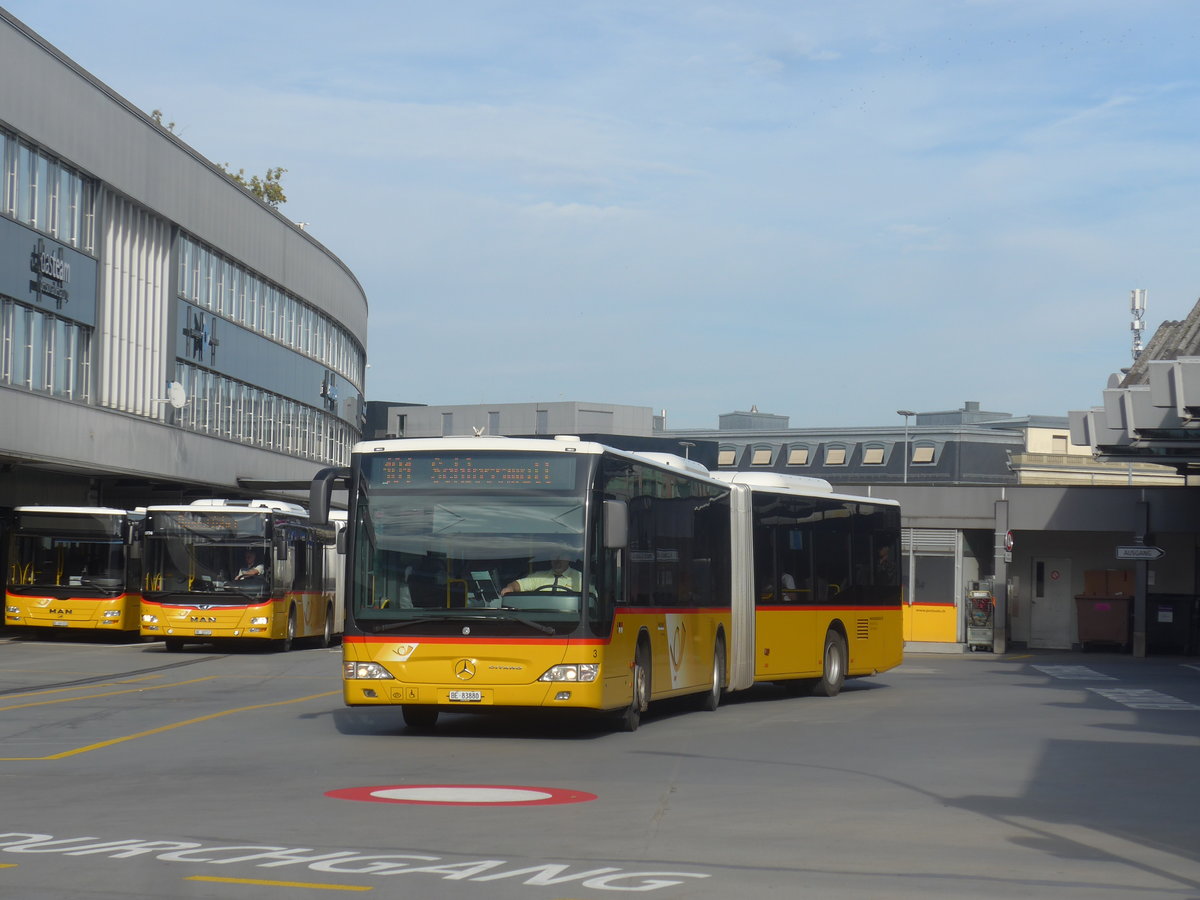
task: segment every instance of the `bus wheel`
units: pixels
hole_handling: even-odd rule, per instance
[[[846,642],[840,633],[830,629],[825,636],[822,675],[814,687],[814,693],[825,697],[836,697],[845,681],[847,653]]]
[[[650,652],[645,643],[639,642],[632,668],[632,693],[630,705],[619,715],[619,724],[622,730],[629,732],[636,731],[640,724],[641,715],[648,709],[650,693],[650,677],[651,667]]]
[[[328,606],[326,610],[324,630],[319,640],[319,646],[322,648],[330,648],[333,644],[333,627],[334,615],[332,606]]]
[[[439,713],[438,707],[429,705],[402,705],[402,714],[405,724],[410,728],[421,730],[431,729],[435,726]]]
[[[167,652],[179,652],[184,648],[184,643],[182,640],[174,638],[168,638],[164,640],[165,648]]]
[[[296,618],[295,607],[291,607],[289,611],[284,638],[278,639],[275,643],[275,649],[280,652],[287,652],[291,650],[295,639],[296,623]]]
[[[714,647],[712,674],[712,683],[709,689],[702,696],[701,709],[708,711],[715,711],[720,704],[725,684],[725,648],[723,640],[718,640]]]

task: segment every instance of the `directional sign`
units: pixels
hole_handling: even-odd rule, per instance
[[[1136,545],[1132,546],[1117,546],[1116,551],[1116,559],[1133,560],[1144,560],[1151,561],[1160,559],[1165,555],[1165,551],[1160,547],[1144,545]]]

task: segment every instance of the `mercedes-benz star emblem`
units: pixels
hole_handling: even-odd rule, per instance
[[[467,659],[460,659],[455,665],[454,671],[457,678],[461,680],[470,680],[476,673],[475,667],[471,660]]]

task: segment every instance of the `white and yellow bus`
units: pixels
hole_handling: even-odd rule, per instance
[[[8,535],[4,622],[9,626],[42,629],[77,629],[137,633],[140,602],[139,530],[141,513],[105,507],[25,506],[13,510]]]
[[[899,508],[894,502],[835,494],[824,480],[711,472],[695,462],[671,455],[627,452],[575,438],[533,439],[481,437],[368,441],[354,446],[350,469],[325,469],[314,479],[310,508],[314,521],[324,521],[334,485],[345,482],[349,499],[343,680],[344,700],[350,706],[400,705],[410,727],[432,727],[440,711],[519,707],[608,711],[629,731],[636,728],[650,701],[695,694],[701,706],[715,710],[724,692],[767,680],[834,696],[846,677],[875,674],[901,663],[902,650],[899,576],[886,560],[899,554]]]
[[[336,594],[335,527],[327,522],[316,526],[300,505],[274,500],[201,500],[188,505],[147,507],[144,540],[145,559],[140,634],[165,641],[166,650],[175,651],[189,643],[268,642],[278,650],[290,650],[297,639],[311,639],[321,646],[329,646],[341,629],[341,603]]]

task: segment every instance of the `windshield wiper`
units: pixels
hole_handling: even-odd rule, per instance
[[[432,622],[444,621],[452,617],[436,616],[421,616],[402,620],[398,620],[388,624],[373,625],[373,633],[381,633],[389,631],[400,630],[416,624],[426,624]],[[454,617],[457,618],[468,618],[466,617]]]
[[[404,629],[412,625],[447,621],[476,622],[481,620],[490,621],[513,621],[546,634],[556,634],[555,629],[551,627],[524,617],[509,614],[497,615],[494,612],[508,613],[509,608],[502,608],[491,613],[485,613],[473,615],[421,616],[397,621],[374,627],[374,633],[380,633]]]

